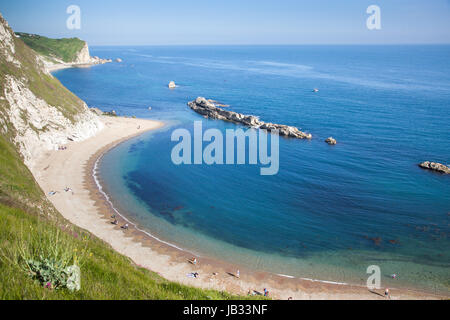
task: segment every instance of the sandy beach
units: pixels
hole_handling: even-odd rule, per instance
[[[103,195],[99,191],[92,175],[93,168],[98,158],[119,143],[148,131],[157,129],[163,126],[162,122],[147,120],[104,116],[102,120],[106,127],[93,138],[80,142],[70,142],[65,151],[48,151],[43,154],[32,171],[38,183],[61,214],[72,223],[87,230],[110,245],[117,251],[133,260],[136,264],[158,273],[166,279],[193,286],[227,291],[244,295],[253,290],[260,292],[267,288],[272,298],[279,299],[358,299],[384,299],[384,288],[371,293],[366,287],[317,282],[298,279],[291,279],[263,272],[257,272],[236,266],[202,257],[195,266],[187,261],[192,257],[189,253],[175,249],[148,236],[131,225],[129,230],[124,230],[119,227],[127,221],[118,216],[119,225],[113,225],[111,217],[113,211]],[[411,290],[390,288],[392,299],[439,299],[444,297]],[[199,272],[199,278],[191,278],[186,275],[193,272]],[[55,196],[48,196],[49,191],[59,191]],[[240,272],[240,278],[233,276],[238,268]],[[63,192],[66,187],[72,188],[73,192]]]

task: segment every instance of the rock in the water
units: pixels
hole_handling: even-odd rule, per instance
[[[336,139],[332,138],[334,137],[330,137],[328,138],[324,141],[330,145],[336,145],[337,143]]]
[[[174,81],[171,81],[168,86],[171,90],[172,89],[176,88],[176,85]]]
[[[301,139],[311,139],[312,135],[301,131],[295,127],[264,122],[259,120],[258,117],[251,115],[246,115],[230,111],[224,110],[218,107],[212,102],[202,97],[198,97],[195,101],[188,102],[189,107],[194,111],[207,118],[216,119],[238,123],[245,125],[249,127],[258,128],[271,132],[275,130],[279,130],[279,135]]]
[[[421,168],[431,170],[442,173],[446,174],[450,174],[450,167],[440,163],[430,162],[431,161],[427,161],[420,164],[419,165]]]

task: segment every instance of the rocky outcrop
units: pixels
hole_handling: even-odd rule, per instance
[[[16,133],[14,139],[15,144],[17,145],[26,165],[30,167],[34,166],[34,161],[39,157],[41,153],[47,150],[57,150],[59,146],[66,144],[70,141],[80,141],[93,136],[104,127],[100,119],[86,108],[84,112],[80,112],[74,116],[73,122],[69,119],[57,108],[50,105],[44,100],[35,96],[24,83],[12,77],[8,77],[5,86],[5,97],[9,104],[9,109],[7,112],[8,120],[14,128]]]
[[[73,62],[75,64],[84,64],[89,63],[91,62],[91,58],[88,45],[85,43],[84,47],[79,51],[76,58]]]
[[[168,86],[171,90],[172,89],[176,88],[176,85],[174,81],[171,81]]]
[[[431,162],[429,161],[425,161],[427,162],[420,163],[419,166],[424,169],[430,170],[445,174],[450,174],[450,167],[447,166],[440,163]]]
[[[330,145],[336,145],[337,143],[336,139],[332,138],[334,137],[330,137],[326,139],[325,142]]]
[[[195,100],[188,103],[189,107],[194,111],[202,115],[207,118],[217,119],[242,124],[249,127],[264,129],[270,132],[278,130],[280,135],[283,136],[301,139],[311,139],[312,135],[301,131],[295,127],[284,125],[263,122],[259,120],[258,117],[251,115],[245,115],[238,113],[221,109],[210,101],[202,97],[200,97]]]

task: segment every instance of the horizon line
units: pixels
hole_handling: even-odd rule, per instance
[[[134,47],[157,46],[217,46],[281,46],[428,46],[426,45],[432,46],[441,45],[446,46],[450,45],[450,42],[423,43],[360,43],[362,44],[354,43],[297,43],[275,44],[96,44],[94,43],[92,44],[85,40],[79,39],[88,43],[90,46],[103,47],[113,46],[118,47],[134,46]]]

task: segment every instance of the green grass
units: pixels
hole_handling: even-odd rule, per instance
[[[154,300],[163,299],[233,299],[240,298],[227,293],[210,290],[203,290],[167,281],[156,274],[133,264],[129,259],[116,253],[101,241],[87,233],[80,230],[75,227],[63,228],[64,224],[59,224],[26,213],[22,210],[0,205],[0,299],[150,299]],[[88,252],[82,261],[81,272],[81,290],[77,292],[71,292],[67,289],[55,290],[46,289],[31,279],[19,264],[23,263],[17,253],[23,244],[32,249],[44,243],[50,245],[54,238],[54,234],[60,231],[60,246],[70,249],[75,248],[87,248]],[[26,242],[21,241],[26,233]]]
[[[53,39],[37,35],[24,33],[16,33],[28,46],[40,54],[50,58],[57,58],[66,62],[74,62],[79,52],[84,46],[85,42],[77,38]]]
[[[225,292],[200,289],[182,285],[168,281],[148,270],[135,265],[131,260],[116,252],[107,244],[87,232],[72,225],[64,219],[59,214],[46,199],[29,171],[21,161],[15,149],[5,139],[3,134],[0,138],[0,278],[0,299],[199,299],[203,300],[214,299],[245,299],[249,297],[238,297]],[[81,264],[81,291],[71,293],[68,289],[55,290],[47,289],[32,279],[24,270],[24,262],[19,253],[24,250],[39,257],[37,248],[45,248],[49,250],[56,245],[55,235],[59,233],[59,248],[71,254],[76,248],[79,253],[86,249]]]

